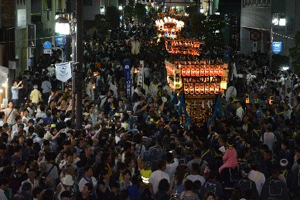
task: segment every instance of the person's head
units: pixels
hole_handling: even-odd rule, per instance
[[[194,157],[197,158],[201,158],[202,154],[201,149],[197,149],[195,150],[194,151]]]
[[[164,192],[170,191],[169,190],[170,188],[169,183],[167,179],[164,179],[160,180],[158,187],[158,190]]]
[[[93,190],[93,185],[90,183],[86,183],[83,187],[82,193],[86,195],[90,194]]]
[[[272,167],[272,177],[274,178],[278,178],[278,177],[280,174],[280,166],[277,164],[273,164]]]
[[[216,195],[214,193],[208,192],[210,193],[206,193],[204,196],[203,200],[216,200]]]
[[[8,101],[8,108],[13,108],[13,101],[9,100],[11,101]]]
[[[33,187],[32,193],[32,197],[37,199],[41,199],[43,190],[41,187],[35,187],[34,189]]]
[[[54,192],[52,190],[46,189],[48,190],[44,190],[42,193],[42,195],[41,200],[53,200],[54,198]],[[61,200],[63,200],[62,198]]]
[[[86,166],[84,169],[84,173],[86,177],[91,178],[93,175],[93,170],[91,166]]]
[[[129,181],[131,177],[131,171],[128,169],[123,172],[123,177],[124,181]]]
[[[166,168],[166,161],[161,159],[159,160],[158,161],[158,169],[162,171],[164,171]]]
[[[5,191],[7,189],[8,185],[8,179],[5,177],[1,177],[0,180],[0,189],[4,190]]]
[[[186,180],[184,184],[185,188],[186,191],[190,191],[193,190],[193,182],[190,180]]]
[[[28,178],[32,180],[36,178],[37,173],[36,172],[33,168],[30,168],[28,172]]]
[[[66,190],[67,191],[63,191],[60,195],[61,200],[72,200],[72,196],[71,192]]]
[[[119,189],[120,187],[119,183],[114,181],[113,183],[112,181],[110,188],[111,186],[111,192],[116,195],[119,193]]]
[[[22,193],[23,192],[30,194],[31,193],[32,187],[31,183],[28,182],[24,182],[21,186]]]

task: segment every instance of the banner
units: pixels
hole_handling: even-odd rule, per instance
[[[213,112],[212,117],[208,120],[207,124],[207,128],[209,128],[211,124],[215,121],[216,117],[218,117],[222,116],[222,101],[221,97],[222,98],[220,93],[219,93],[216,98],[214,111]]]
[[[140,63],[139,71],[137,79],[137,85],[141,85],[143,89],[144,87],[143,88],[144,82],[144,60],[141,60]]]
[[[129,60],[125,60],[123,63],[123,67],[125,76],[125,86],[127,97],[129,97],[130,99],[131,95],[131,89],[132,85],[131,78],[131,71],[130,62]]]
[[[72,76],[71,63],[69,62],[67,63],[61,63],[55,64],[56,74],[56,78],[61,81],[64,82],[68,81]]]

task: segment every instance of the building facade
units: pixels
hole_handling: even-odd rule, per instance
[[[240,41],[241,45],[241,53],[248,54],[252,52],[261,52],[270,53],[271,49],[271,41],[276,42],[274,41],[282,42],[282,51],[280,55],[289,56],[289,50],[294,44],[293,38],[295,34],[299,29],[300,17],[299,13],[300,11],[300,0],[241,0],[241,27],[240,31],[241,39]]]

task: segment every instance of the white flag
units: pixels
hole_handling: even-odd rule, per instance
[[[69,63],[57,63],[59,64],[55,64],[56,72],[56,78],[61,81],[64,82],[68,81],[72,76],[71,68],[71,64]]]

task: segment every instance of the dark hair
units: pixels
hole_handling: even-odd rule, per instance
[[[190,180],[186,180],[184,184],[185,188],[185,190],[193,190],[193,182]]]
[[[161,169],[166,166],[166,161],[161,159],[159,160],[158,161],[158,169]]]
[[[54,198],[54,192],[52,190],[46,189],[48,190],[43,191],[42,195],[42,199],[45,200],[53,200]]]
[[[5,177],[1,177],[0,180],[0,186],[8,184],[8,179]]]
[[[276,174],[280,173],[280,166],[277,164],[273,164],[272,167],[272,175],[276,175]]]
[[[216,195],[214,193],[210,192],[209,192],[205,194],[203,198],[203,200],[208,200],[206,199],[210,196],[213,196],[214,199],[216,199]]]
[[[129,169],[125,169],[127,170],[124,170],[123,174],[123,178],[126,174],[129,174],[131,177],[131,171]]]
[[[86,172],[90,170],[91,168],[92,170],[92,167],[88,165],[84,167],[84,172]]]
[[[87,190],[92,191],[93,189],[93,185],[90,183],[86,183],[85,186],[89,189]]]
[[[163,179],[161,180],[160,181],[158,186],[158,190],[164,192],[170,191],[169,190],[169,186],[170,188],[169,183],[167,179]]]
[[[72,195],[70,191],[64,190],[66,191],[63,191],[60,195],[61,198],[65,197],[68,198],[72,198]]]
[[[41,193],[43,190],[43,188],[42,188],[38,186],[38,187],[33,188],[32,192],[32,196],[33,198],[37,198],[37,195]]]

